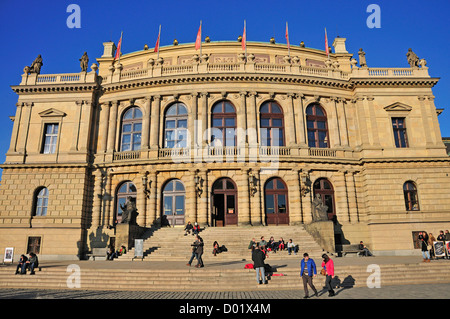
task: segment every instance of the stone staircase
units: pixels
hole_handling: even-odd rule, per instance
[[[75,289],[88,290],[155,291],[229,291],[280,290],[303,289],[299,274],[298,267],[279,268],[270,278],[267,285],[256,285],[255,271],[241,268],[228,269],[196,268],[190,267],[174,269],[161,269],[111,268],[112,262],[102,262],[110,265],[105,267],[91,266],[100,262],[85,261],[80,263],[81,272],[80,287]],[[448,261],[436,261],[431,263],[401,264],[386,264],[380,265],[381,273],[381,287],[391,285],[450,283],[450,275]],[[39,289],[69,289],[68,282],[72,273],[67,271],[67,265],[45,267],[34,276],[26,275],[14,275],[15,266],[0,266],[0,289],[14,288]],[[340,283],[340,287],[346,288],[359,287],[366,287],[366,283],[369,273],[366,265],[349,265],[336,268],[334,283]],[[318,275],[314,281],[318,290],[322,289],[325,277]],[[137,264],[147,264],[147,262]]]
[[[249,242],[253,237],[259,243],[261,236],[265,236],[267,242],[272,235],[277,242],[282,236],[286,244],[290,238],[294,243],[299,245],[299,255],[303,255],[304,252],[308,252],[311,257],[318,258],[322,255],[323,250],[306,231],[303,226],[268,226],[264,227],[212,227],[202,230],[200,234],[204,242],[204,253],[202,258],[205,262],[213,260],[215,261],[236,260],[249,260],[251,263],[251,252],[248,248]],[[144,235],[144,260],[171,261],[187,261],[191,255],[191,244],[195,241],[194,236],[190,235],[185,236],[183,228],[176,228],[167,227],[156,229],[149,229]],[[287,250],[275,253],[270,253],[270,260],[289,258],[298,258],[293,254],[289,256]],[[213,257],[212,253],[214,240],[218,242],[220,246],[224,245],[228,250]],[[132,260],[135,255],[134,247],[125,254],[119,257],[117,260],[126,261]]]

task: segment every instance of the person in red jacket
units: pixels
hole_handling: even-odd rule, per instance
[[[323,261],[321,266],[325,269],[326,273],[326,278],[325,285],[329,293],[329,297],[335,296],[335,293],[331,285],[331,281],[334,276],[334,262],[330,259],[328,255],[324,254],[322,255]]]

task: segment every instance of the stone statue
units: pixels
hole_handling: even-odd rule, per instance
[[[84,53],[80,60],[79,58],[80,64],[80,65],[82,72],[86,72],[88,67],[89,58],[88,57],[87,52],[84,52]]]
[[[26,74],[35,73],[39,75],[40,74],[40,70],[43,64],[43,60],[40,54],[39,54],[37,58],[35,59],[31,65],[32,66],[27,66],[23,69]]]
[[[358,53],[359,57],[359,61],[360,67],[365,67],[367,66],[366,62],[365,53],[361,47]]]
[[[313,221],[315,222],[320,221],[324,221],[328,220],[328,213],[327,215],[328,210],[328,206],[324,204],[320,194],[316,194],[316,195],[312,203],[313,205]]]
[[[136,225],[136,218],[138,214],[137,211],[136,207],[135,200],[133,200],[131,196],[128,196],[126,202],[123,206],[121,203],[120,207],[122,210],[122,219],[121,223],[131,224],[132,225]]]
[[[407,54],[406,53],[407,59],[407,60],[411,68],[420,66],[419,65],[419,59],[417,55],[413,52],[411,48],[409,48]]]

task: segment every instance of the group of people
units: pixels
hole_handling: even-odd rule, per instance
[[[189,235],[187,234],[198,235],[200,231],[200,227],[196,221],[193,226],[189,220],[184,229],[185,233],[184,236],[185,236]]]
[[[191,245],[192,249],[192,252],[191,257],[189,261],[186,265],[190,267],[195,257],[197,259],[197,263],[195,266],[196,268],[200,268],[204,267],[204,264],[202,259],[204,243],[202,238],[197,234],[196,236],[195,234],[195,241]]]
[[[318,296],[318,292],[313,283],[313,278],[315,278],[317,274],[317,268],[314,260],[310,258],[308,253],[304,253],[300,265],[300,275],[303,281],[303,283],[305,294],[304,298],[309,298],[308,285],[314,292],[313,296]],[[264,251],[264,247],[261,242],[257,242],[251,246],[253,266],[256,272],[256,280],[258,284],[267,284],[266,273],[267,264],[265,263],[266,255]],[[323,260],[321,266],[322,267],[321,274],[325,276],[325,286],[328,292],[329,297],[335,296],[335,293],[331,284],[331,282],[334,276],[334,262],[326,253],[321,256]]]
[[[117,258],[122,255],[126,253],[126,248],[123,244],[117,252],[113,247],[109,247],[108,251],[107,252],[107,260],[112,260],[115,258]]]
[[[450,235],[449,230],[446,230],[445,233],[441,229],[440,233],[436,239],[432,233],[427,234],[427,232],[419,232],[418,238],[421,248],[423,258],[423,262],[429,262],[433,258],[437,259],[437,256],[435,255],[433,243],[437,241],[448,242],[450,242]],[[449,259],[450,259],[448,252],[447,251],[446,257],[443,257]]]
[[[261,236],[260,241],[256,242],[255,238],[252,239],[249,244],[248,249],[252,249],[258,245],[264,252],[267,257],[268,252],[272,252],[275,253],[279,251],[287,250],[289,255],[293,252],[296,256],[300,247],[295,244],[291,238],[286,244],[282,236],[277,242],[272,235],[267,243],[264,236]]]
[[[35,270],[39,265],[38,258],[36,254],[32,252],[30,252],[28,258],[26,255],[22,254],[19,260],[19,262],[17,266],[15,274],[21,274],[25,275],[27,271],[27,269],[30,269],[30,275],[35,275]]]

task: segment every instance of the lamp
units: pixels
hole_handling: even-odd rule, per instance
[[[302,185],[300,190],[302,198],[303,197],[305,197],[307,193],[309,193],[311,190],[311,182],[310,180],[307,172],[302,172],[300,176]]]
[[[150,191],[149,186],[151,182],[148,181],[148,172],[145,172],[145,173],[142,177],[143,192],[145,193],[148,198],[150,194]]]
[[[253,197],[256,193],[257,191],[256,180],[253,174],[252,169],[250,169],[248,173],[248,177],[249,185],[250,195]]]
[[[198,174],[199,170],[196,170],[194,177],[195,187],[196,192],[198,197],[201,197],[203,190],[201,185],[202,179]]]

